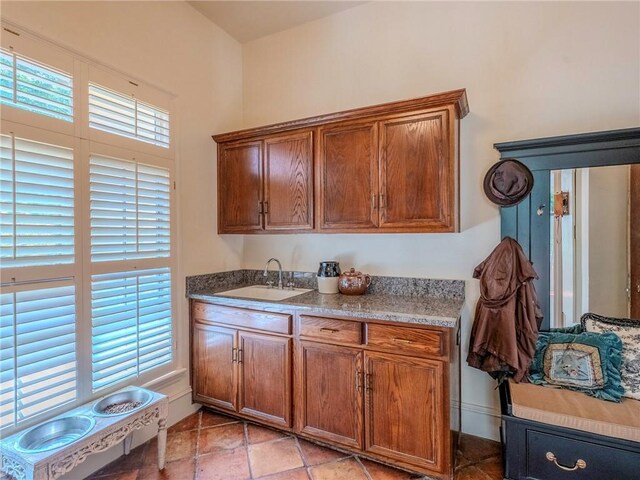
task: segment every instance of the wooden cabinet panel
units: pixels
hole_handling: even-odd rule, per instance
[[[219,233],[225,233],[242,232],[262,229],[262,215],[260,214],[262,198],[262,142],[248,142],[236,144],[221,145],[218,152],[218,197]]]
[[[192,312],[193,315],[196,320],[220,323],[252,329],[262,330],[275,333],[291,334],[291,315],[279,313],[252,310],[223,306],[201,302],[194,302]]]
[[[202,325],[194,322],[192,333],[192,359],[194,400],[232,411],[236,411],[237,385],[237,372],[235,360],[236,356],[236,330],[214,326]]]
[[[362,334],[362,324],[358,322],[313,316],[300,315],[300,322],[299,335],[303,337],[309,337],[327,340],[335,342],[357,344],[361,344]]]
[[[265,140],[264,199],[265,230],[313,229],[313,138],[311,130],[291,135],[274,137]]]
[[[374,324],[370,323],[367,327],[367,345],[383,348],[395,352],[404,352],[423,355],[434,355],[438,356],[446,354],[446,336],[443,332],[427,329],[409,328],[411,327]]]
[[[452,226],[453,190],[455,170],[450,150],[449,129],[449,111],[443,110],[416,116],[398,118],[380,122],[380,170],[381,196],[380,201],[381,219],[380,228],[415,227],[440,227],[446,229]]]
[[[239,412],[273,424],[287,427],[291,427],[291,339],[267,335],[239,332],[239,348],[238,359],[240,367],[239,380]]]
[[[297,344],[296,409],[296,430],[319,439],[358,449],[362,448],[363,427],[362,362],[362,351],[354,348],[333,346],[301,341]]]
[[[366,426],[366,451],[390,458],[439,471],[443,469],[444,448],[448,448],[449,414],[445,406],[443,384],[444,373],[442,362],[408,357],[365,352]]]
[[[324,230],[357,228],[361,229],[374,228],[378,225],[377,199],[378,185],[377,132],[375,123],[374,123],[319,129],[318,181],[319,185],[318,211],[319,227]]]

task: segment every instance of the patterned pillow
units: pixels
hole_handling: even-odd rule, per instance
[[[619,336],[623,344],[622,356],[623,358],[621,369],[622,385],[625,390],[624,396],[640,400],[640,320],[611,318],[605,317],[591,313],[588,313],[582,316],[581,321],[582,328],[588,332],[595,332],[599,333],[612,332]]]
[[[581,332],[581,328],[578,326],[565,329],[553,329],[549,332],[540,332],[536,346],[536,352],[530,368],[529,379],[532,383],[576,390],[601,399],[617,402],[621,401],[624,391],[621,385],[620,365],[621,361],[622,341],[613,333],[597,333]]]

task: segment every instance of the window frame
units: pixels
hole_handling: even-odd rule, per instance
[[[77,388],[75,401],[27,419],[20,423],[0,429],[0,435],[4,436],[28,427],[76,406],[108,394],[126,385],[143,385],[166,380],[173,372],[184,372],[184,353],[179,346],[179,279],[181,273],[178,260],[178,220],[179,200],[176,190],[176,140],[178,127],[175,95],[103,65],[78,53],[50,42],[3,20],[2,47],[8,49],[12,46],[16,53],[70,74],[73,79],[73,123],[7,105],[0,105],[0,132],[13,132],[18,137],[72,148],[74,159],[74,263],[48,266],[0,268],[0,282],[11,289],[43,283],[42,288],[54,280],[70,278],[75,287],[76,303],[76,368]],[[171,273],[172,359],[168,364],[159,366],[133,379],[128,379],[92,393],[92,351],[91,276],[101,273],[146,269],[156,267],[169,267]],[[138,162],[168,168],[170,177],[170,252],[168,257],[92,263],[90,253],[90,216],[89,159],[91,152],[124,159],[135,158]],[[135,96],[141,101],[169,112],[169,149],[134,139],[126,138],[89,128],[88,103],[88,87],[91,75],[99,85],[121,93],[126,93],[135,87]],[[130,89],[122,91],[118,87],[127,85]]]

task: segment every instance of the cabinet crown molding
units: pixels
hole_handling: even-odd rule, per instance
[[[358,108],[301,119],[283,122],[270,125],[217,134],[211,136],[216,143],[233,142],[255,137],[309,127],[313,127],[333,122],[362,119],[391,112],[396,113],[409,112],[422,109],[427,109],[454,105],[457,118],[462,119],[469,113],[469,109],[466,91],[464,88],[427,96],[393,102]]]

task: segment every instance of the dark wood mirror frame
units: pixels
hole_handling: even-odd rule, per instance
[[[548,214],[550,194],[549,176],[551,170],[631,164],[640,164],[640,128],[625,129],[511,142],[495,143],[494,147],[500,152],[500,159],[515,159],[526,165],[533,172],[534,186],[530,195],[517,205],[501,208],[501,237],[509,236],[517,240],[534,265],[539,277],[535,284],[536,289],[544,317],[541,330],[550,330],[550,304],[550,225]],[[543,208],[543,215],[537,215],[538,208]]]

